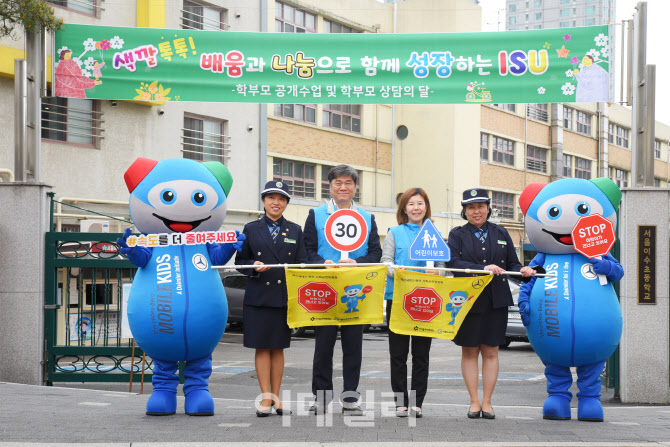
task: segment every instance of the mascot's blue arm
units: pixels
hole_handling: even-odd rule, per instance
[[[206,244],[209,256],[213,265],[224,265],[230,260],[235,252],[242,250],[243,243],[247,236],[236,230],[237,240],[234,244],[223,244],[223,245],[208,243]]]
[[[592,263],[595,273],[605,275],[610,282],[619,282],[624,275],[624,271],[621,265],[614,257],[607,253],[601,260],[595,259],[590,259],[591,264]]]
[[[132,233],[131,229],[127,227],[122,238],[117,238],[117,244],[121,247],[120,252],[121,254],[126,255],[131,263],[140,268],[146,266],[151,258],[153,248],[137,246],[131,248],[127,246],[126,240]]]
[[[529,300],[531,291],[537,278],[534,276],[527,282],[522,283],[519,291],[518,300],[518,305],[521,316],[522,322],[524,326],[528,326],[530,319],[530,315]],[[530,267],[544,265],[546,255],[543,253],[539,253],[529,264]]]

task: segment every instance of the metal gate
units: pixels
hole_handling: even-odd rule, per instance
[[[133,348],[132,339],[123,339],[121,332],[124,284],[130,284],[137,268],[120,254],[116,239],[120,234],[102,233],[48,232],[46,236],[45,271],[45,330],[44,379],[47,385],[57,382],[128,382],[130,373],[145,373],[145,380],[150,380],[151,360],[142,361],[143,353],[139,347]],[[50,228],[53,228],[53,198]]]

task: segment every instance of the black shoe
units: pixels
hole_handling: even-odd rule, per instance
[[[489,412],[481,411],[482,415],[482,418],[487,419],[491,419],[489,420],[495,419],[495,414],[492,410],[489,414]]]
[[[480,411],[473,412],[475,411],[468,411],[467,416],[467,417],[471,419],[480,418],[481,413],[481,409]]]
[[[267,417],[271,415],[272,407],[269,407],[265,409],[257,409],[256,412],[257,417]]]
[[[422,409],[419,407],[411,407],[409,411],[410,411],[410,415],[418,419],[418,418],[422,418]]]
[[[320,404],[315,403],[310,407],[309,411],[310,413],[314,413],[315,415],[324,414],[327,412],[327,408],[324,406]]]
[[[275,410],[276,414],[280,416],[293,414],[292,413],[292,411],[284,408],[277,408],[274,402],[272,402],[272,406]]]

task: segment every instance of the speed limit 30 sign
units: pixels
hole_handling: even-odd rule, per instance
[[[364,218],[358,213],[350,209],[344,209],[336,211],[330,215],[325,224],[325,236],[329,244],[335,249],[341,252],[346,253],[352,252],[363,246],[367,238],[368,230],[367,224]]]

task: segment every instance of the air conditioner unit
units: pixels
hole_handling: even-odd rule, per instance
[[[80,232],[105,233],[110,233],[110,222],[107,220],[86,219],[80,222]]]

